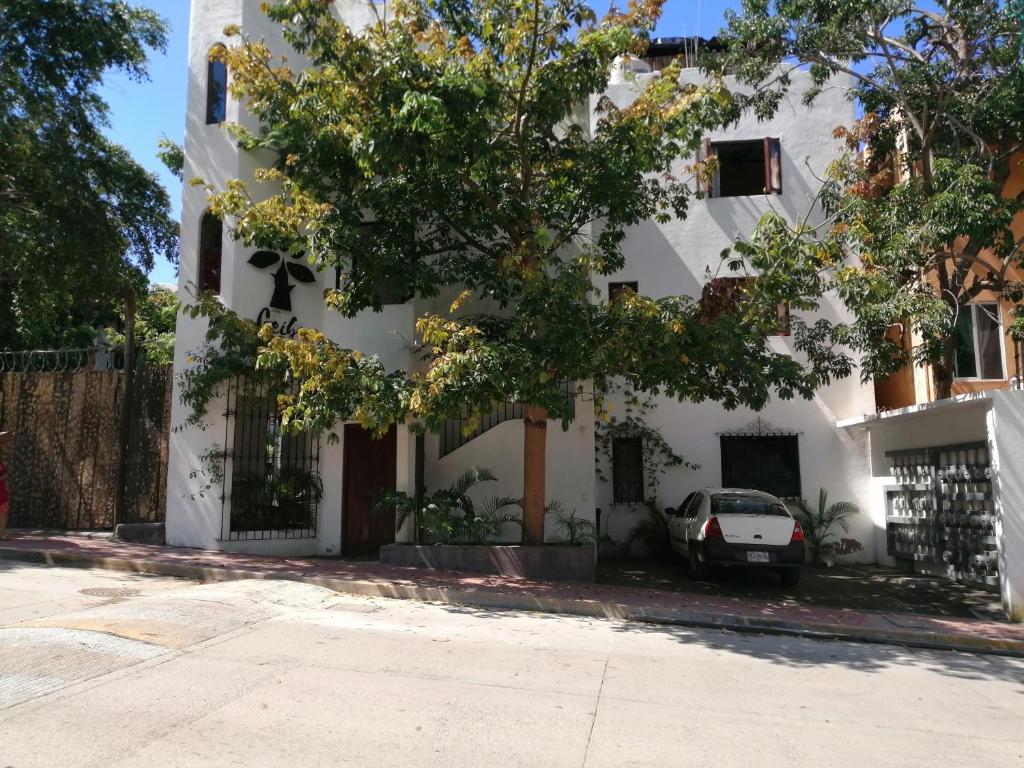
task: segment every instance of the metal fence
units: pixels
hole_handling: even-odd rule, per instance
[[[222,500],[228,514],[228,524],[225,538],[232,540],[251,540],[311,538],[316,537],[318,512],[322,494],[322,484],[319,473],[320,442],[317,437],[308,433],[293,435],[283,433],[278,398],[281,390],[251,379],[239,378],[230,382],[227,391],[225,442],[225,460],[230,472],[230,494],[225,494]]]
[[[445,420],[440,432],[440,458],[445,456],[505,421],[523,419],[523,403],[516,401],[496,403],[492,410],[483,415],[474,424],[469,407],[464,407],[459,417]],[[576,389],[573,382],[567,380],[564,384],[565,396],[571,412],[575,416]]]
[[[127,456],[123,473],[125,508],[122,522],[158,522],[164,520],[172,376],[170,367],[147,367],[135,371],[135,389],[130,404],[127,449],[122,453],[119,435],[125,375],[116,369],[96,370],[95,358],[75,350],[58,353],[0,353],[8,366],[0,375],[0,429],[15,433],[7,459],[11,500],[9,526],[15,528],[78,529],[108,529],[113,526],[121,455]]]

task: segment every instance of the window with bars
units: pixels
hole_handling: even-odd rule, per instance
[[[612,440],[612,478],[614,503],[631,504],[639,504],[645,501],[643,458],[643,440],[639,437],[617,437]]]
[[[783,498],[800,498],[802,494],[799,455],[798,435],[733,435],[721,437],[722,487],[758,490]]]
[[[228,538],[232,540],[295,538],[312,538],[316,536],[318,508],[322,495],[322,485],[319,473],[319,440],[311,433],[287,434],[283,431],[276,390],[264,384],[243,379],[232,382],[228,394],[229,405],[225,439],[231,474],[230,497],[226,498],[229,514]]]

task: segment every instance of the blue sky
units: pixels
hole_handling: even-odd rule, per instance
[[[110,106],[111,124],[107,132],[112,139],[127,148],[144,167],[158,174],[163,184],[169,190],[176,217],[180,210],[181,185],[166,169],[155,156],[158,140],[163,134],[180,143],[184,134],[187,71],[189,0],[147,0],[135,4],[144,5],[158,12],[171,26],[167,53],[153,53],[150,62],[150,81],[136,83],[116,74],[109,75],[101,92]],[[655,34],[663,36],[712,35],[720,28],[725,9],[738,7],[741,0],[667,0],[663,17]],[[174,267],[163,261],[150,273],[153,282],[175,282]],[[594,2],[595,9],[602,13],[607,7]]]

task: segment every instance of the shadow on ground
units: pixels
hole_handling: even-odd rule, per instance
[[[815,606],[843,610],[1002,620],[997,594],[940,578],[876,566],[838,566],[831,568],[804,567],[800,585],[789,587],[781,584],[776,574],[764,570],[740,568],[723,569],[704,579],[691,579],[686,576],[684,564],[678,561],[601,559],[598,564],[598,582],[605,584],[722,597],[735,597],[766,600],[776,604]]]
[[[841,641],[759,633],[623,621],[612,621],[613,630],[627,639],[625,649],[647,647],[633,645],[629,640],[643,638],[664,638],[685,646],[702,647],[721,654],[737,654],[771,662],[795,670],[835,667],[871,674],[902,667],[915,667],[962,680],[999,681],[1015,685],[1017,693],[1024,695],[1024,659],[978,653],[912,648],[895,645]],[[495,608],[439,604],[437,608],[446,612],[481,619],[501,620],[511,617],[541,618],[555,622],[574,621],[603,624],[606,620],[549,613],[541,613]]]

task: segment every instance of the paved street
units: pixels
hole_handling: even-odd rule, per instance
[[[272,580],[205,584],[111,572],[33,566],[0,562],[0,766],[284,766],[499,765],[848,766],[1024,766],[1024,660],[640,625],[542,614],[512,613],[343,596],[309,585]]]

